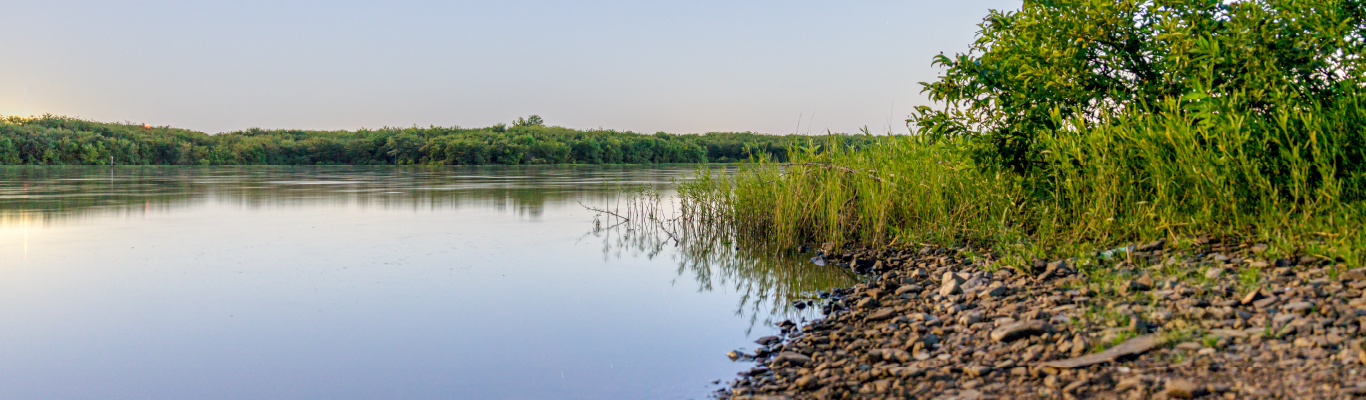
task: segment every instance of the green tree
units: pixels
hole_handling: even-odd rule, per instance
[[[999,165],[1023,172],[1040,161],[1036,140],[1040,134],[1074,131],[1106,121],[1107,116],[1134,110],[1158,111],[1168,99],[1183,99],[1182,107],[1208,107],[1214,98],[1225,109],[1252,110],[1265,117],[1288,108],[1321,107],[1359,91],[1366,60],[1366,11],[1361,0],[1250,0],[1227,3],[1220,0],[1026,0],[1019,12],[992,11],[980,25],[979,36],[967,53],[936,57],[933,63],[947,69],[937,82],[922,84],[931,99],[941,103],[942,108],[919,107],[909,120],[920,137],[929,140],[955,135],[974,138],[973,155],[985,165]]]

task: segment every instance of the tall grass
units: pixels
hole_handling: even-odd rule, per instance
[[[757,159],[732,176],[701,169],[698,179],[682,184],[680,195],[691,218],[731,230],[737,238],[784,246],[824,242],[887,245],[918,243],[989,248],[1001,254],[1043,257],[1097,250],[1139,241],[1208,235],[1269,242],[1283,252],[1346,257],[1354,266],[1363,263],[1358,250],[1366,244],[1360,225],[1366,218],[1366,163],[1361,158],[1366,145],[1366,118],[1357,95],[1328,105],[1267,111],[1207,112],[1174,99],[1154,113],[1134,111],[1104,120],[1060,125],[1078,127],[1042,134],[1037,144],[1041,154],[1038,166],[1023,174],[977,164],[970,158],[971,139],[959,138],[932,142],[911,136],[887,137],[861,151],[814,144],[793,147],[789,164]]]

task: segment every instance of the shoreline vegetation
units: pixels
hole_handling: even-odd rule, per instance
[[[801,326],[781,323],[782,335],[760,339],[757,352],[736,354],[760,363],[716,395],[731,398],[1193,398],[1336,398],[1366,395],[1366,268],[1366,128],[1366,2],[1316,0],[1186,1],[1178,2],[1070,0],[1026,3],[1017,11],[991,11],[968,52],[933,59],[946,70],[938,81],[921,84],[938,107],[921,107],[907,121],[913,132],[852,150],[827,142],[792,146],[787,160],[760,158],[730,175],[701,170],[697,179],[680,183],[681,217],[664,225],[731,243],[811,256],[853,269],[868,279],[856,286],[818,293],[825,317]]]
[[[789,147],[812,140],[810,135],[771,135],[746,132],[713,132],[702,134],[637,133],[608,130],[579,130],[545,125],[539,115],[520,118],[511,125],[502,124],[481,128],[442,127],[365,129],[354,131],[265,130],[256,128],[212,135],[190,130],[128,123],[103,123],[67,117],[47,115],[28,118],[11,116],[0,118],[0,165],[227,165],[503,165],[733,163],[757,157],[786,161]],[[859,148],[875,141],[871,135],[829,135],[840,147]]]

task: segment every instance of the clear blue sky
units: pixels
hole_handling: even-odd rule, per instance
[[[770,133],[853,131],[865,125],[878,132],[906,130],[902,122],[915,104],[927,104],[916,82],[933,80],[940,71],[929,66],[931,55],[965,51],[988,9],[1018,9],[1020,0],[810,2],[806,1],[488,1],[484,2],[388,1],[234,1],[230,2],[10,0],[5,2],[0,20],[5,56],[0,63],[0,115],[24,115],[48,113],[106,121],[127,121],[218,132],[250,128],[350,129],[389,126],[485,126],[536,113],[550,125],[656,132],[752,131]]]

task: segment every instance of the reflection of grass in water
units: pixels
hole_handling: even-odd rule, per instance
[[[690,275],[698,283],[699,291],[732,290],[741,294],[736,314],[749,317],[752,327],[762,319],[766,325],[786,319],[811,318],[819,313],[819,304],[802,310],[793,306],[796,301],[817,300],[817,292],[833,288],[850,286],[858,281],[858,277],[846,269],[834,266],[817,266],[808,260],[814,255],[738,239],[720,225],[698,223],[676,213],[685,205],[678,204],[676,197],[662,195],[652,187],[621,187],[620,197],[608,202],[610,208],[600,209],[593,234],[604,239],[604,255],[620,257],[623,250],[653,258],[661,255],[671,248],[678,263],[678,276]]]

